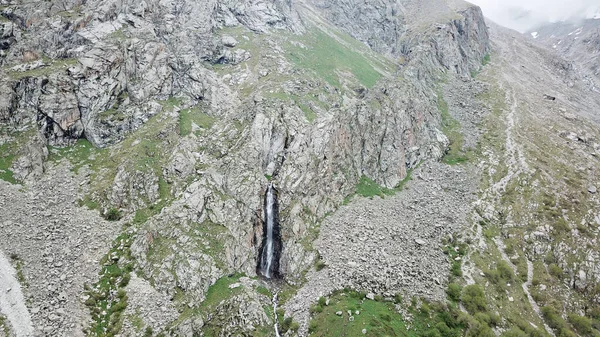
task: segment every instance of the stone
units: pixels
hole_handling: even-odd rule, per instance
[[[362,331],[362,334],[366,335],[367,333],[367,329],[362,329],[361,333]]]
[[[589,193],[594,194],[597,192],[597,188],[593,185],[589,185],[588,190]]]
[[[337,310],[336,315],[341,316],[342,316],[343,312],[342,311],[338,311]]]
[[[238,288],[242,286],[241,283],[234,283],[228,286],[229,289],[234,289]]]
[[[229,35],[224,35],[222,38],[222,42],[224,46],[231,48],[235,47],[238,43],[238,41],[233,37]]]

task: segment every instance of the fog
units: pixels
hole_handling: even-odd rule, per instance
[[[596,17],[600,18],[600,0],[468,0],[481,7],[486,17],[497,23],[510,28],[523,32],[545,23],[565,20],[574,21],[578,19]]]

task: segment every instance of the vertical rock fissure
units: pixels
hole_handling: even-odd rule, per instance
[[[263,237],[257,269],[257,272],[267,278],[277,278],[280,276],[279,269],[279,257],[280,259],[282,245],[279,224],[279,214],[277,198],[277,191],[271,182],[269,185],[265,194],[264,209],[265,219],[263,223]]]

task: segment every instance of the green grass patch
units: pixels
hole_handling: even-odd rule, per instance
[[[542,313],[548,325],[556,331],[557,337],[576,337],[577,335],[570,329],[569,325],[561,316],[556,309],[550,306],[546,306],[541,309]]]
[[[391,195],[395,192],[393,190],[381,186],[371,179],[363,175],[360,179],[356,187],[356,194],[361,195],[359,196],[367,197],[371,198],[375,196],[385,197],[385,195]]]
[[[310,336],[392,336],[408,336],[412,337],[423,336],[461,336],[465,326],[459,322],[459,311],[451,309],[442,304],[422,302],[420,306],[412,305],[408,308],[413,320],[408,322],[396,309],[394,302],[384,301],[380,296],[373,300],[365,299],[365,294],[353,291],[345,290],[333,294],[330,298],[329,305],[325,305],[324,301],[321,301],[313,307],[313,316],[309,326]],[[361,332],[366,329],[366,335]]]
[[[485,66],[491,62],[491,58],[490,54],[486,54],[482,59],[482,65]]]
[[[412,174],[416,168],[418,168],[422,163],[421,161],[415,168],[411,168],[407,170],[407,174],[404,179],[397,184],[393,189],[391,189],[381,186],[371,179],[365,176],[361,176],[353,193],[345,197],[343,204],[344,205],[348,204],[352,199],[355,195],[359,195],[363,197],[371,198],[375,196],[379,196],[383,198],[387,196],[395,195],[394,194],[403,190],[408,181],[412,180]]]
[[[201,303],[200,308],[207,310],[215,309],[217,305],[223,301],[228,299],[241,292],[242,290],[242,286],[233,289],[229,288],[229,286],[239,281],[239,280],[244,274],[239,273],[229,276],[225,276],[217,280],[207,291],[205,300]]]
[[[273,297],[273,295],[271,291],[265,287],[263,286],[257,286],[256,289],[258,293],[263,295],[269,298],[269,299]]]
[[[18,183],[14,176],[13,171],[9,169],[16,158],[16,156],[11,154],[5,154],[6,150],[2,147],[6,144],[3,144],[0,148],[0,152],[2,155],[0,158],[0,179],[4,180],[12,184],[16,184]]]
[[[89,336],[113,336],[118,335],[122,328],[124,318],[123,313],[127,306],[127,302],[128,298],[124,289],[128,284],[130,279],[130,274],[133,269],[133,263],[130,248],[132,241],[129,233],[125,232],[113,241],[112,247],[100,262],[101,266],[100,279],[92,286],[85,284],[84,289],[88,299],[84,302],[91,312],[92,322],[87,333]]]
[[[290,45],[287,49],[287,57],[298,67],[302,69],[309,69],[331,85],[340,88],[342,82],[340,76],[343,73],[351,73],[358,81],[362,85],[369,88],[373,87],[382,75],[375,69],[368,58],[362,54],[349,47],[335,38],[318,29],[312,29],[301,36],[299,40],[306,48],[295,45]]]
[[[192,107],[194,108],[184,109],[179,112],[179,128],[181,136],[186,136],[192,133],[194,124],[203,130],[207,130],[211,128],[214,124],[216,120],[215,118],[207,114],[201,112],[200,108],[196,107]]]
[[[103,150],[95,148],[87,139],[78,139],[72,146],[66,147],[49,147],[49,155],[48,160],[50,161],[57,162],[65,158],[69,160],[73,165],[73,170],[76,174],[82,166],[93,163],[96,155],[100,155]]]
[[[19,132],[11,131],[4,127],[0,131],[2,134],[8,136],[9,141],[0,144],[0,179],[4,180],[12,184],[16,184],[19,183],[14,176],[14,172],[10,168],[22,150],[30,139],[37,131],[34,127],[30,127],[27,131]]]
[[[37,68],[25,71],[9,71],[8,74],[13,80],[18,80],[29,77],[46,77],[50,75],[61,71],[65,71],[69,68],[76,65],[79,60],[70,58],[68,59],[54,59],[44,58],[45,65]]]

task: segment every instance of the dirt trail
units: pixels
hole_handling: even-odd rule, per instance
[[[505,119],[506,126],[505,137],[505,148],[504,155],[507,174],[489,188],[483,192],[481,202],[482,204],[489,203],[497,204],[509,183],[515,179],[527,179],[530,170],[518,139],[516,136],[515,125],[518,125],[519,114],[520,110],[519,99],[517,95],[519,89],[515,87],[518,76],[512,73],[513,69],[510,60],[515,60],[517,51],[514,40],[508,42],[504,41],[505,45],[502,49],[501,73],[503,74],[502,79],[498,81],[499,88],[506,93],[506,102],[510,102],[510,109],[506,112]],[[527,257],[527,281],[522,283],[522,288],[532,309],[544,324],[544,328],[549,335],[555,336],[553,330],[545,323],[539,307],[529,291],[533,277],[533,264]],[[517,273],[517,268],[512,262],[505,251],[506,246],[501,236],[497,236],[494,241],[501,254],[503,260],[510,266],[514,273]]]
[[[34,330],[29,311],[26,306],[23,294],[19,283],[16,277],[16,271],[12,266],[2,251],[0,251],[0,311],[5,315],[9,322],[13,331],[17,337],[26,336],[33,336]]]

